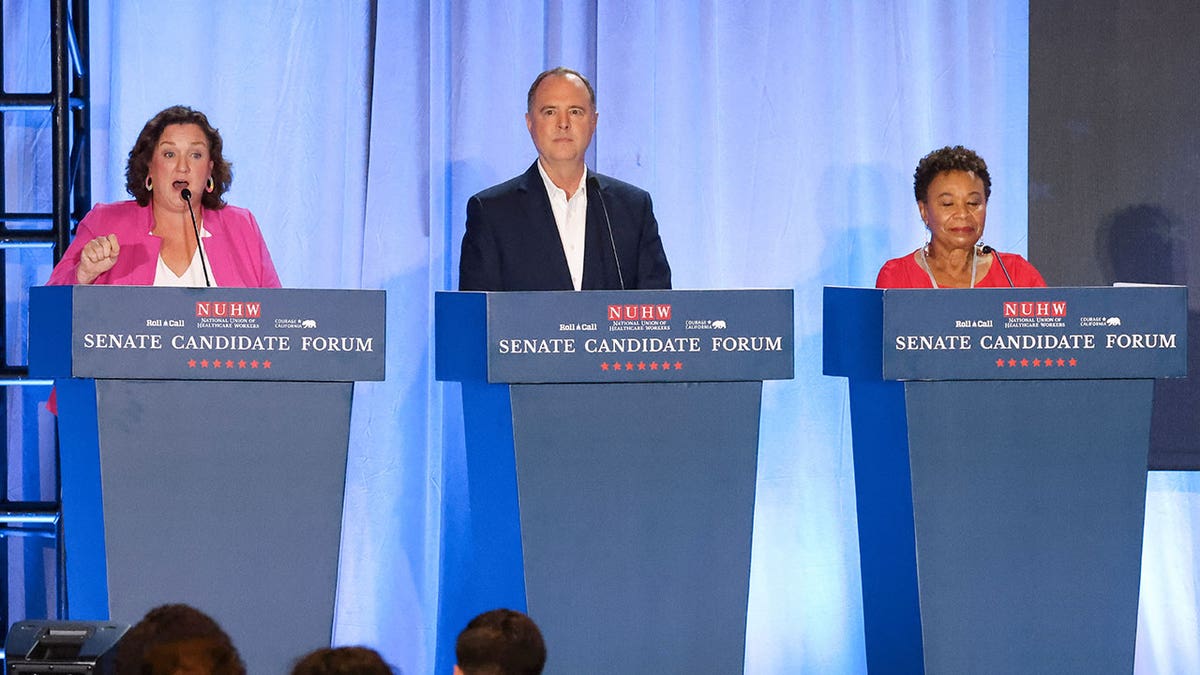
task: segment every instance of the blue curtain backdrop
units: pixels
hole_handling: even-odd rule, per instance
[[[523,171],[535,157],[523,120],[527,84],[543,68],[568,64],[593,78],[601,118],[588,165],[651,190],[677,288],[795,287],[797,379],[765,386],[746,666],[750,673],[853,673],[865,670],[846,384],[821,375],[821,286],[871,284],[882,260],[910,251],[924,240],[910,185],[915,161],[932,148],[961,142],[987,158],[994,178],[987,241],[999,249],[1026,252],[1028,10],[1025,2],[820,2],[486,1],[367,2],[98,0],[91,3],[94,199],[122,200],[125,157],[144,121],[166,106],[181,102],[205,110],[222,132],[235,177],[229,200],[256,212],[285,285],[388,290],[388,380],[357,387],[348,474],[335,641],[374,645],[407,673],[430,672],[434,654],[441,525],[459,512],[441,496],[453,481],[461,438],[457,389],[433,381],[431,365],[432,293],[454,287],[467,196]],[[1138,654],[1138,672],[1200,672],[1197,630],[1200,482],[1194,474],[1151,475]],[[45,2],[5,1],[5,77],[38,80]],[[6,176],[35,184],[20,199],[48,204],[48,169],[37,171],[33,148],[48,144],[45,122],[6,117]],[[44,416],[24,415],[17,452],[33,479],[9,476],[10,497],[46,490],[46,458],[26,449],[47,433]],[[48,277],[48,255],[25,260],[27,284]],[[33,617],[46,602],[31,591],[17,604]]]

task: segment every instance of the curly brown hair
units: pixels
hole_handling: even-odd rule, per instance
[[[374,649],[358,646],[349,647],[324,648],[313,651],[297,662],[292,671],[292,675],[393,675],[393,670]]]
[[[990,198],[991,182],[986,163],[977,153],[963,146],[943,147],[928,154],[920,160],[914,174],[914,193],[918,202],[925,202],[929,186],[939,174],[949,171],[962,171],[972,173],[984,183],[985,201]]]
[[[185,106],[177,105],[168,108],[158,113],[146,123],[129,153],[126,170],[126,190],[142,206],[149,205],[152,192],[146,188],[145,184],[154,150],[166,128],[175,124],[194,124],[202,130],[208,141],[210,158],[213,163],[212,174],[213,188],[212,192],[204,191],[201,196],[203,207],[210,209],[220,209],[226,205],[222,195],[231,187],[232,177],[231,165],[222,155],[223,144],[219,131],[210,124],[205,114]]]
[[[114,665],[116,675],[156,675],[160,672],[170,672],[171,665],[184,655],[201,656],[216,675],[246,675],[245,666],[230,638],[213,619],[199,610],[185,604],[171,604],[157,607],[151,610],[121,638],[117,645]]]

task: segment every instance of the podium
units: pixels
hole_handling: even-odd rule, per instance
[[[867,660],[870,673],[1129,673],[1133,671],[1153,379],[1186,375],[1186,288],[1152,287],[935,290],[881,290],[826,287],[824,295],[824,373],[849,378]]]
[[[62,533],[67,619],[137,622],[149,608],[182,601],[209,613],[230,633],[250,672],[286,672],[297,655],[331,642],[353,381],[384,379],[385,292],[224,288],[198,289],[66,286],[31,288],[29,364],[31,376],[55,379],[58,407]]]
[[[436,367],[438,380],[460,382],[464,416],[465,464],[447,460],[441,609],[438,634],[438,672],[448,672],[456,636],[474,615],[500,606],[527,611],[541,627],[549,653],[546,673],[741,672],[743,668],[762,380],[793,377],[793,311],[791,290],[607,292],[438,293],[436,299]]]

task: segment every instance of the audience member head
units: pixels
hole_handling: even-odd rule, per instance
[[[246,669],[230,638],[211,617],[186,604],[169,604],[152,609],[122,637],[118,645],[115,660],[115,675],[246,675]]]
[[[375,650],[369,648],[357,647],[322,648],[308,654],[298,661],[291,672],[291,675],[393,675],[393,670]]]
[[[540,631],[531,618],[520,612],[507,609],[496,609],[479,615],[472,619],[457,638],[455,675],[540,675],[546,662],[546,648]]]

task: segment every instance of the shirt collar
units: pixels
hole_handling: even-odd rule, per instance
[[[548,194],[553,195],[557,193],[564,193],[564,191],[556,185],[545,170],[539,158],[536,163]],[[585,188],[588,172],[585,164],[583,173],[581,177],[579,185],[573,193],[565,196],[569,200]]]

